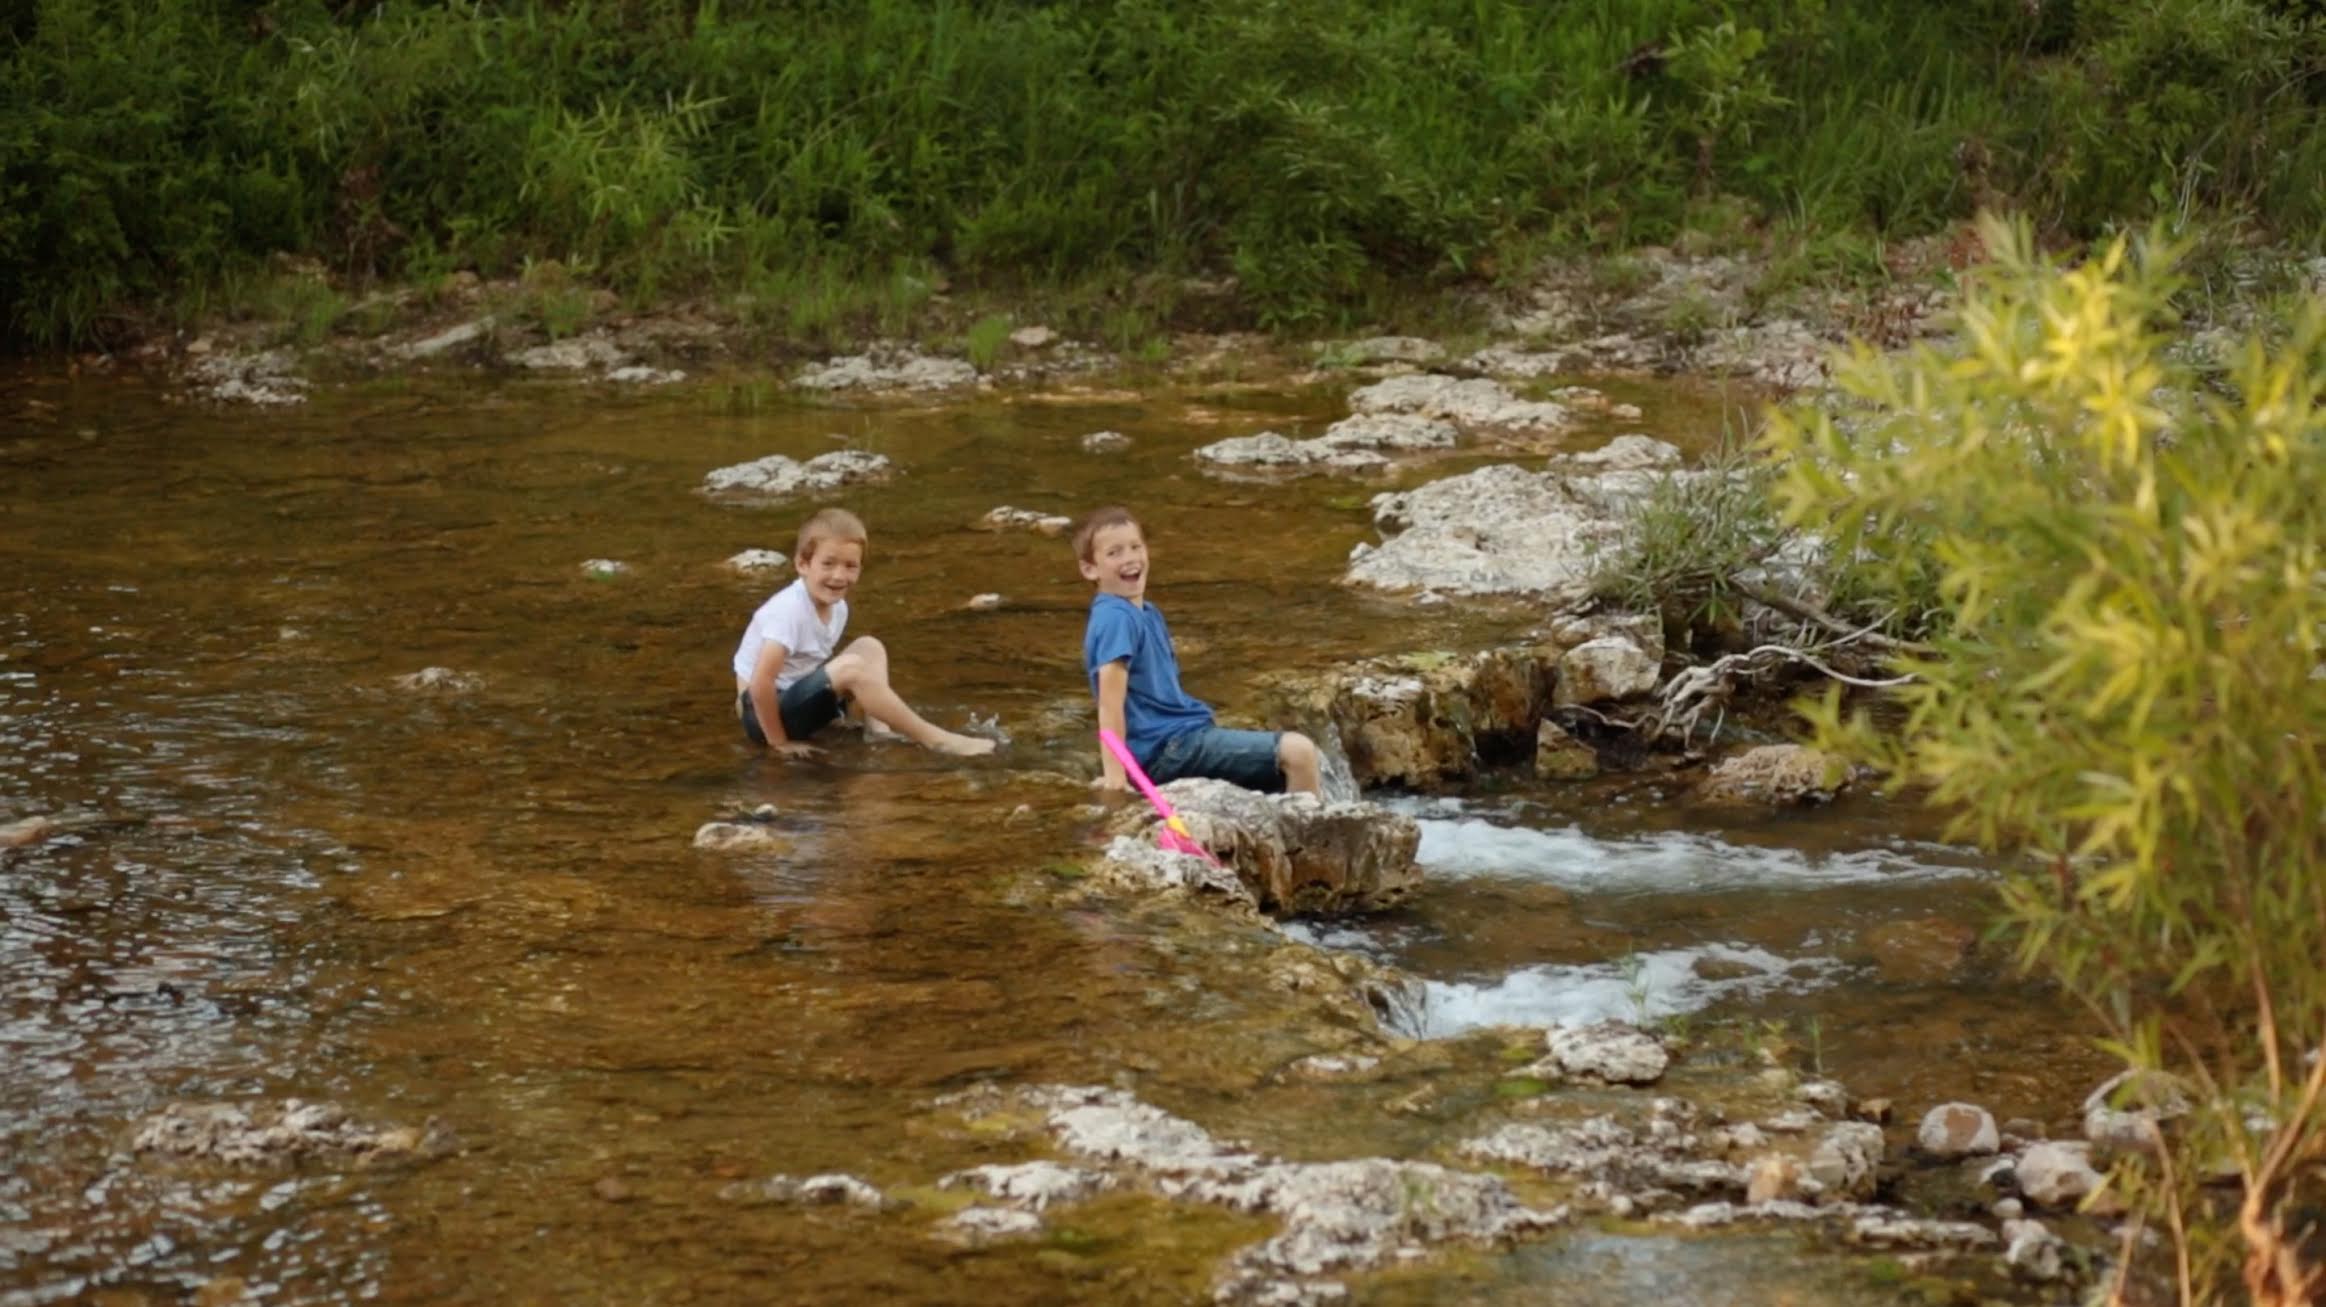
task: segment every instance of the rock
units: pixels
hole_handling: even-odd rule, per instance
[[[964,1208],[939,1222],[936,1228],[939,1236],[972,1247],[1038,1236],[1043,1228],[1041,1218],[1033,1212],[1010,1207],[972,1206]]]
[[[1345,366],[1362,367],[1390,363],[1424,364],[1442,359],[1446,352],[1442,346],[1424,338],[1405,336],[1380,336],[1353,340],[1319,343],[1317,352],[1329,360]]]
[[[2055,1141],[2032,1144],[2015,1159],[2013,1167],[2022,1196],[2040,1206],[2056,1208],[2072,1206],[2099,1186],[2103,1178],[2090,1162],[2089,1143]]]
[[[1961,1221],[1923,1220],[1891,1216],[1860,1216],[1853,1221],[1848,1231],[1849,1242],[1865,1246],[1888,1249],[1940,1249],[1956,1251],[1977,1251],[1992,1248],[1999,1242],[1995,1233],[1980,1225]]]
[[[580,569],[586,574],[598,578],[610,578],[624,574],[632,570],[629,564],[618,560],[599,558],[587,560],[580,565]]]
[[[728,558],[725,563],[728,568],[739,573],[749,574],[779,571],[789,565],[789,557],[780,551],[769,549],[753,548],[744,550]]]
[[[792,839],[762,822],[712,821],[699,827],[692,839],[693,848],[714,852],[784,852],[792,848]]]
[[[1824,1121],[1822,1114],[1813,1109],[1805,1107],[1795,1107],[1779,1111],[1766,1118],[1761,1124],[1768,1131],[1781,1134],[1801,1134],[1813,1129]]]
[[[2063,1277],[2067,1270],[2065,1242],[2037,1220],[2009,1219],[2002,1223],[2002,1238],[2006,1245],[2005,1262],[2021,1277],[2039,1282],[2053,1282]]]
[[[139,1123],[131,1140],[132,1151],[244,1166],[285,1164],[309,1157],[367,1162],[441,1153],[452,1147],[449,1131],[433,1118],[423,1127],[384,1127],[361,1124],[341,1107],[289,1098],[278,1104],[175,1104]]]
[[[1377,547],[1359,547],[1344,580],[1348,583],[1397,590],[1430,590],[1461,595],[1512,594],[1545,596],[1553,605],[1573,605],[1590,596],[1602,551],[1620,538],[1635,502],[1649,491],[1657,474],[1615,471],[1588,476],[1533,471],[1507,464],[1484,467],[1405,491],[1381,494],[1373,500],[1375,526],[1391,537]]]
[[[843,1173],[828,1173],[802,1179],[779,1174],[760,1181],[738,1182],[722,1189],[721,1196],[727,1200],[749,1204],[784,1204],[808,1206],[847,1205],[881,1210],[894,1204],[880,1189],[857,1177]]]
[[[1935,1106],[1924,1117],[1918,1130],[1917,1147],[1933,1157],[1947,1159],[1994,1154],[1999,1149],[1999,1132],[1993,1116],[1982,1107],[1960,1102]]]
[[[683,370],[663,369],[640,365],[630,365],[613,368],[605,373],[605,380],[611,383],[637,385],[665,385],[684,381],[687,375]]]
[[[1428,1163],[1371,1158],[1323,1163],[1272,1163],[1242,1177],[1201,1177],[1187,1186],[1183,1196],[1244,1212],[1273,1215],[1283,1224],[1279,1234],[1237,1254],[1231,1263],[1231,1278],[1313,1277],[1326,1272],[1375,1268],[1435,1244],[1454,1242],[1488,1245],[1561,1223],[1563,1213],[1538,1211],[1521,1205],[1500,1177],[1456,1171]]]
[[[1420,831],[1411,819],[1365,802],[1326,802],[1309,795],[1264,795],[1218,780],[1192,779],[1173,782],[1161,788],[1196,840],[1233,869],[1259,908],[1283,912],[1373,911],[1393,906],[1419,887],[1421,875],[1414,862]],[[1151,834],[1156,820],[1150,812],[1131,808],[1115,823],[1118,832]]]
[[[1034,1161],[1013,1165],[988,1165],[950,1173],[938,1181],[941,1188],[970,1187],[1005,1205],[1033,1211],[1044,1210],[1054,1204],[1079,1201],[1113,1186],[1113,1178],[1102,1172],[1045,1161]]]
[[[634,1195],[629,1185],[616,1177],[606,1176],[600,1178],[593,1183],[592,1190],[601,1200],[616,1203],[629,1201]]]
[[[1738,1163],[1704,1155],[1709,1143],[1670,1120],[1651,1120],[1642,1128],[1625,1125],[1608,1115],[1566,1124],[1511,1123],[1460,1144],[1462,1154],[1588,1179],[1604,1195],[1662,1189],[1677,1191],[1742,1193],[1749,1184],[1747,1168]]]
[[[488,316],[455,325],[422,339],[391,348],[388,353],[401,360],[416,361],[437,357],[487,338],[495,327],[494,319]]]
[[[1221,898],[1236,906],[1258,910],[1255,893],[1232,868],[1217,866],[1194,855],[1165,851],[1149,836],[1125,835],[1113,837],[1094,871],[1107,883],[1140,892],[1183,894]]]
[[[888,457],[860,450],[839,450],[820,455],[803,463],[782,455],[772,455],[750,462],[717,469],[705,475],[702,493],[713,496],[776,498],[802,493],[827,491],[846,484],[883,479],[893,472]]]
[[[197,358],[185,372],[197,396],[217,402],[272,407],[304,404],[309,383],[297,373],[295,360],[287,350],[272,350],[249,354],[210,354]]]
[[[1317,1054],[1301,1058],[1284,1068],[1284,1075],[1290,1079],[1321,1082],[1345,1080],[1361,1077],[1372,1071],[1380,1065],[1380,1059],[1374,1056],[1346,1054]]]
[[[401,689],[418,692],[466,693],[481,688],[482,678],[474,674],[439,666],[432,666],[396,679],[395,684]]]
[[[1591,747],[1578,740],[1555,722],[1546,718],[1538,725],[1534,763],[1535,776],[1542,779],[1569,780],[1587,780],[1599,775],[1598,755]]]
[[[1115,452],[1129,448],[1133,442],[1125,433],[1109,430],[1087,433],[1079,440],[1080,448],[1087,452],[1098,453]]]
[[[1453,425],[1433,419],[1399,414],[1360,414],[1334,424],[1318,437],[1296,441],[1275,432],[1219,440],[1196,450],[1193,456],[1200,462],[1219,468],[1364,471],[1387,466],[1390,455],[1451,449],[1459,435]]]
[[[990,510],[978,523],[982,529],[998,531],[1016,529],[1030,530],[1046,536],[1057,536],[1073,526],[1073,520],[1069,517],[1003,505]]]
[[[1052,328],[1040,325],[1033,325],[1012,330],[1008,338],[1012,344],[1022,349],[1035,350],[1046,348],[1057,341],[1058,335]]]
[[[42,842],[66,830],[65,825],[52,817],[34,816],[0,825],[0,850],[18,849]]]
[[[1845,1087],[1832,1080],[1814,1079],[1801,1082],[1792,1090],[1796,1099],[1816,1109],[1828,1117],[1839,1118],[1847,1114],[1848,1094]]]
[[[1494,377],[1527,380],[1539,379],[1565,371],[1565,355],[1561,353],[1532,351],[1506,345],[1497,345],[1478,350],[1465,360],[1468,366]]]
[[[517,351],[507,357],[512,365],[530,370],[553,371],[578,371],[588,369],[611,369],[621,367],[629,362],[629,355],[603,333],[591,333]]]
[[[1747,1183],[1745,1200],[1750,1205],[1757,1206],[1779,1201],[1796,1201],[1802,1197],[1802,1168],[1796,1159],[1780,1154],[1770,1154],[1762,1157],[1753,1163]]]
[[[1632,613],[1610,610],[1596,610],[1589,613],[1564,615],[1547,625],[1550,639],[1562,649],[1570,649],[1598,639],[1615,638],[1626,640],[1660,663],[1666,654],[1662,618],[1654,613]]]
[[[812,390],[922,391],[952,389],[977,385],[979,378],[976,368],[962,360],[923,355],[907,346],[883,343],[860,355],[835,357],[801,372],[794,384]]]
[[[2024,1204],[2016,1198],[2004,1198],[1998,1200],[1989,1207],[1990,1214],[1999,1219],[2007,1221],[2020,1219],[2024,1214]]]
[[[988,592],[975,595],[965,602],[964,607],[971,611],[994,611],[1003,606],[1004,600],[1000,594]]]
[[[1883,1132],[1879,1127],[1863,1122],[1839,1122],[1830,1126],[1811,1154],[1808,1163],[1808,1171],[1824,1188],[1827,1193],[1851,1199],[1864,1199],[1872,1194],[1886,1146]]]
[[[1517,433],[1548,433],[1563,430],[1573,424],[1568,410],[1555,403],[1522,400],[1500,382],[1482,378],[1465,379],[1436,375],[1412,375],[1389,378],[1353,392],[1349,398],[1351,410],[1359,414],[1408,414],[1445,420],[1461,427]]]
[[[1828,378],[1827,361],[1834,347],[1803,323],[1792,319],[1773,319],[1759,323],[1716,330],[1694,352],[1690,365],[1697,370],[1745,376],[1762,385],[1785,390],[1823,387]]]
[[[1888,1124],[1893,1114],[1893,1103],[1889,1098],[1876,1097],[1863,1100],[1857,1104],[1855,1114],[1858,1119],[1877,1124]]]
[[[1682,456],[1678,448],[1666,442],[1635,433],[1627,433],[1616,437],[1601,448],[1585,452],[1561,455],[1551,459],[1551,466],[1562,469],[1573,469],[1591,472],[1627,471],[1674,467],[1680,464]]]
[[[1867,932],[1864,943],[1883,979],[1896,984],[1933,985],[1950,981],[1959,973],[1977,940],[1975,927],[1936,916],[1884,923]]]
[[[2156,1155],[2163,1147],[2162,1123],[2184,1117],[2192,1111],[2193,1094],[2185,1082],[2165,1071],[2129,1069],[2109,1079],[2087,1096],[2083,1104],[2083,1126],[2086,1139],[2102,1152]]]
[[[1545,1041],[1552,1062],[1567,1075],[1586,1076],[1611,1084],[1647,1085],[1659,1080],[1670,1065],[1669,1055],[1658,1039],[1625,1022],[1605,1021],[1582,1027],[1554,1027],[1546,1032]]]
[[[1371,659],[1323,673],[1285,674],[1264,679],[1264,696],[1271,711],[1306,727],[1322,743],[1337,743],[1358,785],[1390,784],[1425,790],[1470,777],[1483,761],[1524,759],[1536,745],[1538,725],[1550,703],[1555,651],[1547,646],[1519,645],[1461,655],[1425,653]]]
[[[1622,637],[1602,637],[1568,650],[1560,659],[1554,695],[1555,706],[1585,706],[1633,698],[1653,692],[1661,674],[1658,661]]]
[[[1848,784],[1848,767],[1823,751],[1792,744],[1757,746],[1721,761],[1709,771],[1697,793],[1703,801],[1787,805],[1828,802]]]

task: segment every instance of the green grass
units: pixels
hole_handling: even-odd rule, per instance
[[[1855,248],[1805,252],[1807,273],[2004,202],[2075,238],[2151,217],[2236,216],[2271,236],[2313,244],[2326,226],[2324,28],[2256,0],[2099,7],[1774,0],[1587,0],[1549,7],[1516,0],[1126,0],[1102,6],[887,0],[804,6],[694,0],[149,0],[30,0],[0,21],[0,335],[33,346],[102,338],[150,305],[204,303],[282,251],[319,259],[347,293],[381,278],[427,284],[461,268],[495,279],[553,261],[637,301],[705,289],[740,302],[754,325],[803,339],[895,328],[922,310],[941,275],[960,293],[1029,291],[1085,304],[1058,322],[1138,353],[1173,326],[1331,329],[1383,314],[1437,287],[1511,277],[1545,251],[1739,247],[1781,227],[1852,234]],[[1197,276],[1235,281],[1226,295],[1183,294]],[[542,306],[547,330],[578,327],[558,305]]]

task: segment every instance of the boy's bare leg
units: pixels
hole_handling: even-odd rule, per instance
[[[852,698],[866,716],[924,746],[947,753],[966,756],[990,753],[995,747],[994,741],[946,731],[920,717],[889,687],[886,648],[876,639],[867,636],[853,642],[825,666],[834,688]]]
[[[1319,754],[1314,742],[1302,733],[1286,732],[1279,737],[1277,751],[1279,765],[1285,775],[1287,793],[1308,793],[1322,798],[1321,773]]]

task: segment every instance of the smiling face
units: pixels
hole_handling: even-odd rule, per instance
[[[818,543],[811,558],[801,565],[799,574],[820,617],[828,620],[831,605],[847,597],[861,574],[864,548],[861,542],[825,540]]]
[[[1101,593],[1111,594],[1142,604],[1148,570],[1148,553],[1141,528],[1135,523],[1121,523],[1100,528],[1091,539],[1090,558],[1080,563],[1081,575],[1096,584]]]

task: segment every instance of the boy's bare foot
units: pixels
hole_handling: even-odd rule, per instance
[[[938,739],[931,742],[930,747],[940,752],[956,756],[979,756],[992,753],[996,747],[996,742],[990,739],[962,735],[948,732]]]

